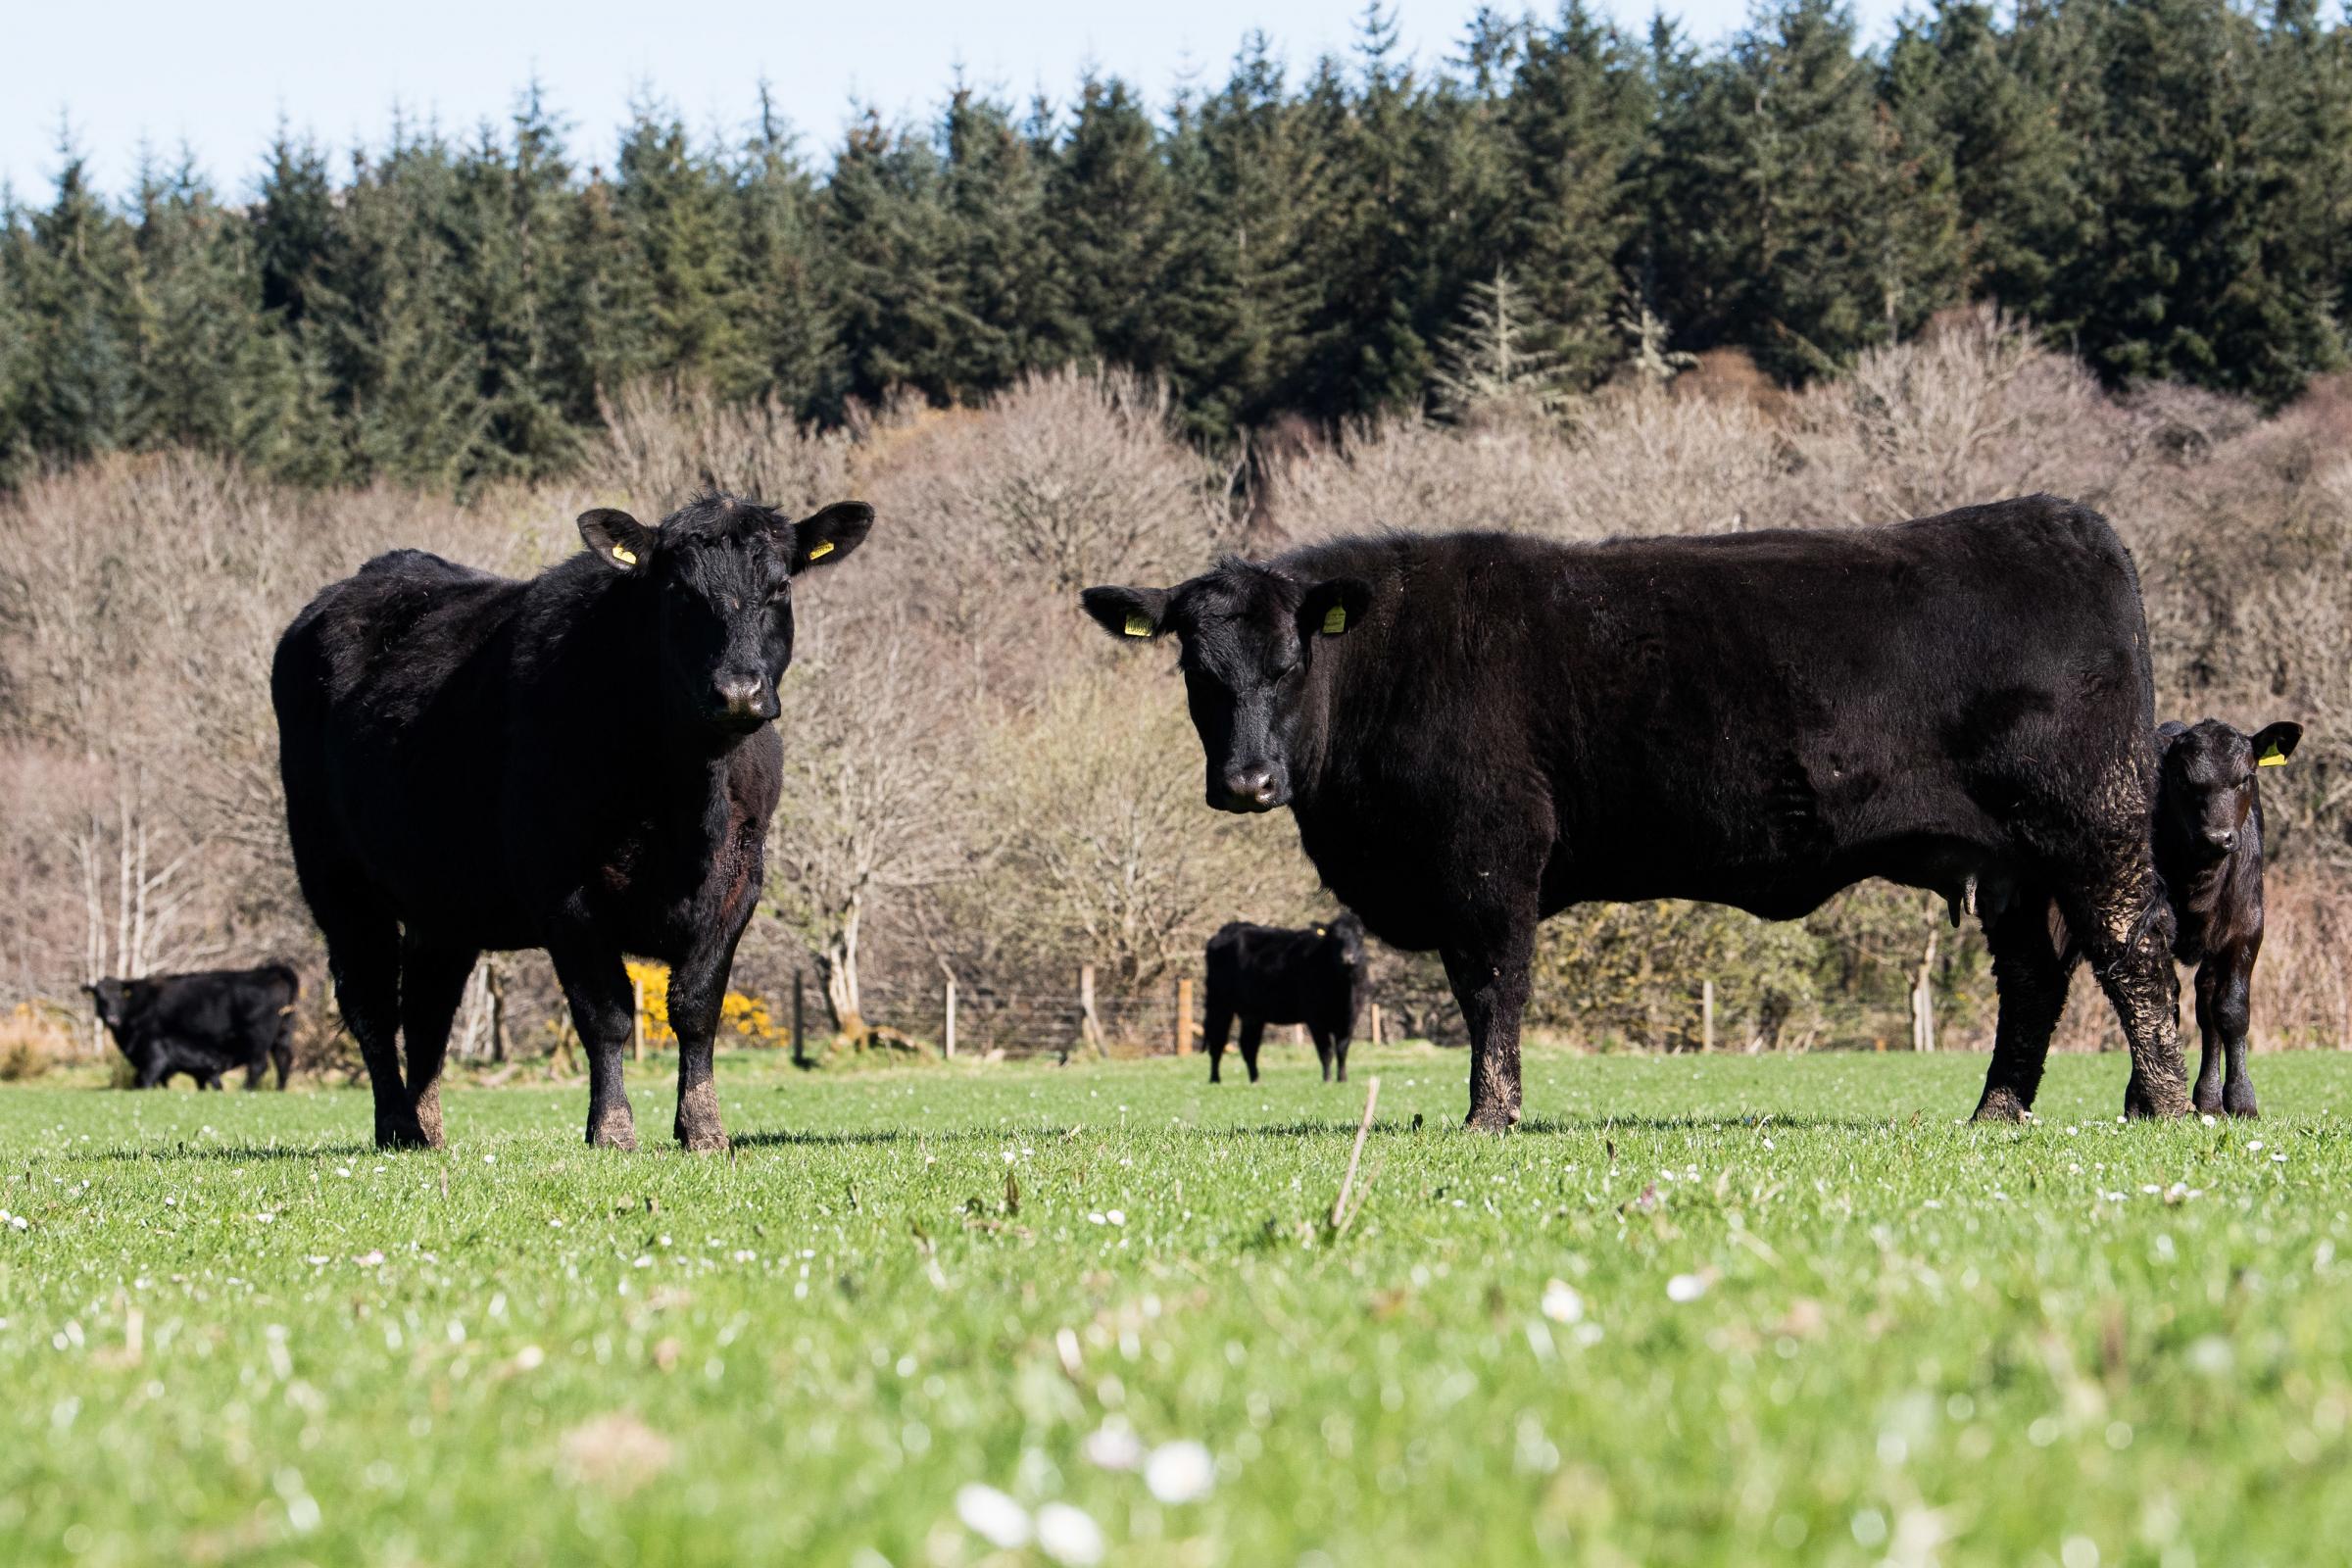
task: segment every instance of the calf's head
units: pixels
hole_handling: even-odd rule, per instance
[[[593,555],[641,589],[667,711],[678,719],[722,732],[745,733],[779,716],[778,682],[790,662],[793,645],[792,583],[803,570],[845,559],[866,537],[874,512],[865,503],[842,502],[795,523],[771,508],[728,496],[702,496],[653,528],[614,509],[599,508],[578,517],[579,532]]]
[[[130,982],[111,978],[84,985],[81,989],[91,997],[98,1018],[111,1030],[119,1030],[126,1016]]]
[[[2158,809],[2161,829],[2179,843],[2215,859],[2227,855],[2235,847],[2255,805],[2258,768],[2284,763],[2300,742],[2301,725],[2286,721],[2270,724],[2251,736],[2210,717],[2192,725],[2170,722],[2160,728],[2161,769]]]
[[[1172,630],[1179,638],[1190,711],[1204,750],[1206,804],[1235,812],[1270,811],[1291,802],[1297,770],[1319,755],[1327,714],[1314,673],[1319,649],[1359,622],[1371,600],[1368,585],[1348,577],[1306,584],[1268,567],[1229,558],[1212,570],[1170,589],[1099,586],[1083,592],[1084,609],[1112,636],[1150,640]]]
[[[1325,948],[1341,965],[1350,970],[1359,970],[1365,965],[1364,931],[1361,921],[1350,911],[1317,930],[1323,935]]]

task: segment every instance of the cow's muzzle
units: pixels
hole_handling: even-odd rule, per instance
[[[1258,763],[1229,768],[1220,781],[1220,789],[1211,792],[1210,805],[1225,810],[1247,814],[1270,811],[1288,804],[1290,794],[1287,779],[1281,771],[1269,764]]]

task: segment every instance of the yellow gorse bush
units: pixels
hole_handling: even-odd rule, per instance
[[[656,1047],[675,1045],[677,1039],[669,1024],[667,1009],[668,968],[663,963],[627,961],[625,968],[639,996],[646,1042]],[[772,1047],[785,1043],[785,1036],[775,1023],[764,1001],[732,990],[724,996],[718,1033],[723,1036],[729,1033],[754,1046]]]

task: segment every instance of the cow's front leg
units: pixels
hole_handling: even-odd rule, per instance
[[[584,931],[565,934],[548,948],[589,1062],[591,1098],[586,1126],[586,1143],[596,1147],[634,1150],[637,1146],[632,1113],[623,1079],[622,1054],[634,1023],[634,998],[618,948]]]
[[[1520,1024],[1529,992],[1535,919],[1531,908],[1523,917],[1491,925],[1483,940],[1442,950],[1442,956],[1469,1035],[1472,1052],[1470,1105],[1466,1126],[1476,1131],[1504,1133],[1521,1119]]]
[[[672,969],[668,990],[668,1017],[679,1043],[677,1107],[673,1130],[679,1145],[690,1152],[712,1152],[728,1150],[713,1079],[714,1041],[743,921],[730,917]]]

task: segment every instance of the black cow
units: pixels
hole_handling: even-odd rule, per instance
[[[386,554],[318,595],[282,636],[271,675],[289,831],[302,889],[326,937],[338,998],[372,1077],[379,1147],[441,1146],[439,1079],[451,1019],[480,950],[547,949],[590,1059],[589,1143],[633,1149],[636,1137],[620,1067],[634,1013],[624,953],[669,963],[668,1017],[681,1042],[675,1136],[691,1151],[726,1148],[711,1073],[713,1036],[734,952],[761,889],[764,833],[781,789],[777,682],[792,657],[792,580],[810,565],[842,561],[866,537],[872,509],[843,502],[796,523],[765,505],[705,495],[654,528],[608,508],[577,519],[588,550],[525,582],[486,575],[412,550]],[[406,1036],[406,1085],[394,1031]]]
[[[132,979],[105,978],[82,988],[92,998],[97,1014],[135,1072],[135,1087],[145,1089],[166,1083],[175,1073],[187,1073],[200,1089],[221,1090],[223,1072],[244,1067],[247,1090],[259,1090],[268,1065],[274,1062],[279,1090],[285,1089],[291,1065],[292,1015],[301,986],[296,972],[281,962],[250,969],[204,971]]]
[[[1239,1049],[1250,1082],[1258,1081],[1257,1057],[1264,1024],[1305,1024],[1311,1033],[1325,1081],[1347,1081],[1347,1054],[1368,983],[1362,922],[1350,913],[1330,923],[1298,931],[1231,921],[1212,936],[1205,948],[1206,998],[1205,1029],[1211,1083],[1219,1082],[1221,1058],[1232,1022],[1240,1020]]]
[[[2044,917],[2054,900],[2119,1011],[2132,1054],[2128,1111],[2172,1116],[2186,1109],[2166,906],[2153,866],[2154,717],[2144,614],[2132,562],[2104,518],[2077,504],[2034,496],[1879,528],[1563,543],[1494,533],[1358,538],[1307,547],[1259,564],[1233,559],[1172,589],[1090,588],[1084,608],[1114,636],[1176,635],[1211,806],[1246,812],[1288,807],[1327,887],[1389,944],[1441,953],[1473,1044],[1470,1125],[1501,1131],[1520,1117],[1519,1028],[1537,921],[1579,901],[1690,898],[1792,919],[1866,876],[1937,890],[1984,915],[2001,998],[1996,1046],[1978,1116],[2018,1120],[2032,1106],[2068,976]]]
[[[2281,720],[2250,736],[2210,717],[2193,725],[2169,720],[2157,732],[2161,759],[2154,845],[2156,866],[2164,882],[2177,928],[2172,952],[2180,962],[2196,966],[2197,1016],[2203,1050],[2192,1101],[2199,1111],[2253,1117],[2259,1112],[2245,1058],[2250,1015],[2250,981],[2264,934],[2264,821],[2257,769],[2285,762],[2301,740],[2301,725]]]

